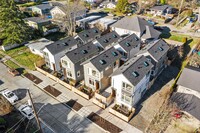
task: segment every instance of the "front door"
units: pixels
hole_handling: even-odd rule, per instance
[[[99,88],[99,82],[97,81],[95,82],[96,90],[100,89]]]
[[[63,68],[64,76],[65,77],[67,77],[66,72],[66,68]]]
[[[54,62],[53,65],[53,70],[56,71]]]

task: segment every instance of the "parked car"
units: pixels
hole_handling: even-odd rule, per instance
[[[17,101],[19,100],[15,93],[13,93],[13,92],[6,89],[7,90],[5,90],[1,92],[4,97],[12,104],[13,104]]]
[[[8,73],[9,73],[14,76],[18,76],[19,74],[19,72],[15,69],[10,69],[12,68],[8,69]]]
[[[21,105],[18,109],[21,113],[21,114],[30,120],[34,118],[34,115],[33,110],[30,106],[26,105]]]
[[[0,130],[6,129],[6,121],[2,118],[0,116]]]

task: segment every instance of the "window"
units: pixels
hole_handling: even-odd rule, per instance
[[[45,54],[43,55],[48,56],[48,53],[46,52],[43,53]]]
[[[94,86],[94,80],[90,78],[89,79],[89,84],[93,86]]]
[[[132,88],[132,86],[126,83],[122,82],[122,89],[126,91],[131,92]]]
[[[68,62],[64,60],[62,60],[62,62],[67,68],[71,68],[71,66],[70,62]]]
[[[131,97],[127,95],[124,93],[122,93],[122,95],[121,100],[127,103],[130,103],[131,101]]]
[[[80,71],[77,72],[77,77],[80,77]]]
[[[67,71],[67,75],[70,77],[72,77],[72,75],[71,71]]]
[[[116,65],[116,60],[113,65],[115,69]]]

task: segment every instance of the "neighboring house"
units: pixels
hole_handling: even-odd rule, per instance
[[[110,86],[111,82],[111,78],[109,76],[120,66],[120,62],[121,54],[113,47],[110,48],[102,52],[98,55],[87,61],[83,63],[84,71],[84,82],[86,86],[94,90],[103,90]]]
[[[50,16],[51,15],[50,12],[50,10],[54,7],[49,4],[41,4],[39,5],[33,6],[31,7],[32,11],[33,12],[38,14],[42,16]]]
[[[100,37],[101,35],[101,33],[98,28],[95,27],[87,30],[85,30],[79,33],[75,36],[75,39],[79,41],[80,43],[85,44],[94,40],[95,39]]]
[[[91,4],[97,3],[101,3],[103,1],[101,0],[83,0]]]
[[[139,52],[141,44],[141,40],[134,34],[129,35],[128,37],[124,38],[121,40],[114,46],[115,48],[116,49],[121,53],[123,57],[121,58],[125,61],[126,61],[134,56],[135,56],[135,54]]]
[[[107,47],[111,46],[115,43],[120,39],[120,36],[114,31],[111,32],[104,35],[99,38],[96,39],[96,41],[95,39],[93,43],[98,47],[103,50],[104,49]]]
[[[27,44],[26,45],[30,50],[32,53],[39,55],[42,57],[44,56],[43,53],[43,49],[48,45],[54,42],[44,38],[41,38],[41,39],[30,42]]]
[[[148,44],[137,53],[138,56],[142,55],[146,56],[148,60],[150,60],[153,65],[154,65],[151,75],[154,77],[158,76],[166,66],[167,64],[168,59],[167,54],[169,50],[169,46],[164,40],[160,39],[159,40],[153,41],[152,42]]]
[[[24,19],[27,24],[31,27],[40,31],[44,34],[42,35],[47,35],[47,34],[59,31],[59,30],[58,26],[55,25],[51,23],[52,22],[48,19],[46,19],[38,17],[29,17],[31,18],[26,18]]]
[[[104,18],[106,17],[102,18],[101,18],[93,21],[89,23],[88,24],[90,28],[92,28],[96,26],[94,25],[99,25],[98,29],[99,27],[99,30],[103,31],[108,30],[110,29],[110,25],[111,25],[117,21],[117,20],[112,19],[108,18]]]
[[[200,121],[200,98],[197,97],[191,94],[182,93],[178,92],[174,92],[176,93],[173,93],[170,99],[171,99],[171,101],[175,102],[178,108],[186,112],[194,117],[199,121]],[[195,85],[197,83],[196,81]]]
[[[178,85],[177,88],[177,92],[189,94],[191,94],[199,98],[200,98],[200,78],[199,80],[200,74],[200,69],[195,67],[190,67],[192,66],[184,68],[180,77],[178,80],[177,85]]]
[[[63,39],[55,42],[45,47],[43,51],[44,53],[44,55],[46,66],[50,68],[51,70],[56,71],[60,71],[61,69],[61,64],[60,60],[62,56],[63,57],[67,52],[72,50],[76,48],[77,48],[78,43],[73,37],[69,37],[64,39]]]
[[[106,8],[113,9],[115,9],[116,8],[117,2],[109,2],[106,6]]]
[[[28,17],[30,18],[26,18],[24,19],[27,24],[31,27],[38,30],[43,31],[43,26],[45,26],[51,24],[51,21],[48,19],[46,19],[38,17]]]
[[[67,15],[67,11],[63,5],[61,6],[56,6],[52,9],[51,9],[50,13],[51,13],[53,19],[59,19],[60,16],[61,18],[66,16]],[[86,10],[84,9],[80,9],[79,11],[73,12],[71,14],[73,19],[74,17],[75,21],[76,19],[83,18],[86,16]]]
[[[172,6],[168,5],[162,5],[158,6],[155,6],[151,8],[150,9],[150,14],[157,16],[163,16],[167,14],[171,14],[172,12]]]
[[[135,17],[125,17],[120,20],[112,25],[111,26],[112,30],[117,32],[120,36],[129,35],[135,33],[138,37],[142,39],[142,41],[148,41],[156,39],[158,39],[161,33],[154,29],[151,24],[150,24],[144,19],[137,16]]]
[[[116,103],[122,106],[126,106],[130,111],[132,107],[136,105],[143,96],[145,93],[147,89],[149,89],[150,85],[149,87],[150,76],[151,70],[153,66],[151,62],[144,56],[140,56],[132,58],[130,60],[123,65],[111,75],[112,77],[112,87],[114,90],[116,94]]]
[[[86,44],[73,50],[66,53],[61,59],[62,66],[64,75],[66,79],[70,79],[74,80],[75,84],[76,83],[80,81],[83,80],[84,76],[83,67],[84,66],[80,65],[82,63],[93,56],[97,54],[98,54],[99,50],[92,42],[90,42]]]

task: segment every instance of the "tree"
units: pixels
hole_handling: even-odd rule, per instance
[[[0,35],[0,39],[3,39],[3,45],[8,45],[19,44],[24,42],[30,39],[30,35],[31,31],[29,27],[26,24],[23,19],[23,15],[20,11],[18,7],[16,5],[14,1],[15,0],[0,0]]]
[[[162,5],[166,4],[166,0],[160,0],[160,2]]]
[[[10,101],[7,101],[1,94],[0,97],[0,116],[6,115],[6,114],[10,113],[13,109],[12,105],[8,102]]]
[[[128,5],[128,0],[118,0],[116,7],[116,11],[117,11],[121,13],[125,13]]]

